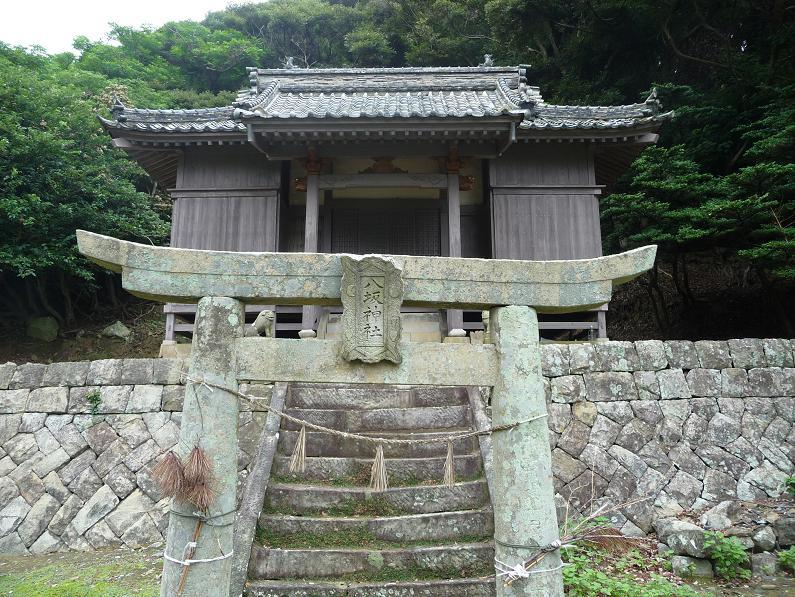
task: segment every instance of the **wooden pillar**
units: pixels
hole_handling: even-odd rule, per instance
[[[314,151],[310,149],[309,156],[306,161],[307,175],[304,252],[318,252],[319,244],[319,191],[318,180],[321,164]],[[303,307],[301,337],[314,337],[309,332],[315,332],[316,308],[310,304]]]
[[[218,558],[210,562],[197,562],[187,567],[165,558],[161,584],[161,597],[173,597],[177,592],[184,570],[187,574],[182,593],[185,597],[195,597],[213,592],[210,587],[223,588],[222,595],[229,585],[232,561],[234,519],[236,510],[238,397],[230,392],[237,391],[237,356],[234,349],[234,340],[243,335],[244,311],[242,302],[227,297],[204,297],[198,304],[189,371],[190,378],[205,380],[224,389],[192,383],[186,385],[179,444],[174,448],[182,459],[195,447],[202,448],[210,458],[215,484],[216,496],[196,537],[198,519],[195,514],[196,506],[175,500],[171,507],[165,554],[179,561]],[[195,541],[196,546],[191,556],[190,544]]]
[[[546,406],[541,367],[537,315],[530,307],[511,306],[492,309],[491,314],[491,335],[499,355],[499,375],[492,394],[493,426],[499,426],[541,417],[506,431],[494,433],[492,437],[494,480],[493,506],[494,514],[495,559],[509,567],[525,562],[542,548],[555,545],[559,538],[555,504]],[[560,553],[553,549],[533,568],[529,578],[517,580],[507,587],[502,576],[496,579],[497,597],[531,596],[564,597]]]
[[[606,319],[607,303],[597,310],[598,334],[598,339],[607,339]]]
[[[461,165],[457,149],[454,145],[447,160],[447,197],[449,257],[461,257],[461,227],[459,173]],[[463,312],[458,309],[447,309],[447,318],[448,336],[456,329],[458,334],[463,328]]]

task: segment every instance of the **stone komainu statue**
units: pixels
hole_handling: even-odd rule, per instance
[[[245,334],[247,336],[275,337],[275,313],[270,310],[263,310],[258,315],[254,322],[245,329]]]

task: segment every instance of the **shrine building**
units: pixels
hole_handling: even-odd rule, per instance
[[[424,68],[249,69],[249,85],[230,106],[206,109],[156,110],[113,105],[111,119],[101,119],[115,146],[127,151],[173,199],[171,242],[172,247],[234,251],[369,253],[540,260],[589,258],[602,255],[598,200],[646,145],[656,143],[658,127],[668,118],[653,95],[641,103],[618,106],[575,106],[546,104],[538,87],[528,84],[525,67],[481,67]],[[415,308],[403,310],[404,339],[438,342],[454,330],[476,331],[483,328],[480,312],[434,311]],[[341,307],[248,306],[252,317],[263,308],[275,309],[277,336],[296,336],[299,330],[314,330],[320,338],[339,334]],[[559,337],[583,329],[593,337],[605,337],[605,306],[593,313],[541,315],[541,336]],[[177,333],[191,331],[195,305],[168,304],[165,345],[173,343]]]

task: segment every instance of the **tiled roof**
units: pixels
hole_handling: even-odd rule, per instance
[[[147,132],[232,132],[245,131],[245,125],[232,117],[235,109],[233,106],[216,108],[167,110],[128,108],[118,103],[112,108],[113,120],[99,118],[107,128],[111,128]]]
[[[243,132],[246,122],[304,119],[413,119],[436,118],[475,120],[483,118],[521,117],[520,129],[606,129],[629,128],[666,119],[669,114],[659,114],[659,104],[653,97],[643,103],[626,106],[566,106],[545,104],[538,88],[526,84],[525,67],[450,67],[444,68],[315,69],[249,69],[249,88],[242,91],[232,106],[195,110],[147,110],[114,106],[112,120],[102,120],[107,128],[147,132]]]
[[[672,113],[659,113],[659,103],[653,97],[643,103],[618,106],[574,106],[541,104],[534,110],[529,111],[519,126],[523,129],[610,129],[629,128],[664,121],[670,117]]]

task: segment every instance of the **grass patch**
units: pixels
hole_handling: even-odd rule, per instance
[[[129,596],[152,597],[159,595],[159,584],[158,577],[162,564],[156,555],[126,550],[127,551],[51,554],[44,556],[4,557],[0,570],[0,594],[18,597],[125,597]]]
[[[318,534],[305,532],[282,534],[266,528],[258,527],[255,540],[261,545],[267,547],[289,549],[344,548],[395,549],[407,547],[425,547],[449,544],[477,543],[491,540],[491,536],[481,535],[463,535],[453,540],[441,540],[435,539],[411,541],[388,541],[378,538],[366,529],[362,528],[343,529],[328,533]]]

